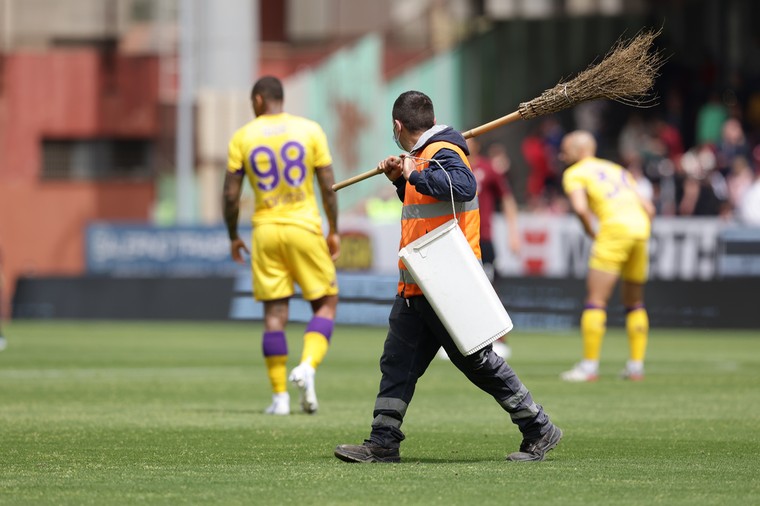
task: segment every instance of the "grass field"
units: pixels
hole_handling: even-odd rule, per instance
[[[331,453],[337,443],[359,443],[367,436],[379,377],[378,364],[385,329],[337,327],[332,347],[317,377],[320,411],[314,417],[297,413],[297,391],[291,390],[295,415],[277,418],[261,414],[271,398],[260,352],[260,325],[248,323],[15,322],[5,328],[10,347],[0,355],[0,504],[18,505],[33,504],[272,504],[420,504],[697,505],[760,504],[760,336],[757,332],[652,330],[646,381],[628,384],[615,377],[626,357],[626,341],[620,329],[611,329],[605,342],[601,380],[593,384],[562,384],[556,375],[577,360],[581,344],[574,330],[566,334],[512,333],[513,367],[566,436],[542,464],[504,462],[504,456],[519,446],[520,434],[493,400],[476,389],[448,362],[436,360],[421,381],[405,422],[401,464],[351,465],[336,460]],[[300,354],[302,325],[290,326],[291,368]]]

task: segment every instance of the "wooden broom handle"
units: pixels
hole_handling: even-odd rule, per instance
[[[341,189],[361,181],[369,178],[383,173],[383,171],[379,166],[369,171],[351,177],[343,181],[336,183],[332,185],[332,190],[337,191]]]
[[[515,111],[502,117],[467,131],[462,133],[463,137],[467,139],[486,133],[499,127],[516,121],[521,119],[520,111]]]
[[[521,119],[519,111],[515,111],[507,115],[462,133],[463,137],[466,139],[474,137],[490,131],[501,126],[514,122]],[[383,173],[382,169],[376,168],[349,178],[345,180],[332,185],[332,190],[336,191],[369,178]]]

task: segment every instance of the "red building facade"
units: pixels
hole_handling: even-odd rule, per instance
[[[3,312],[7,314],[8,300],[18,276],[25,273],[46,274],[78,274],[84,270],[84,232],[88,222],[100,220],[145,221],[149,219],[155,193],[149,158],[139,152],[149,153],[160,135],[158,58],[123,56],[90,48],[60,49],[38,53],[22,52],[3,55],[0,67],[0,254],[3,278]]]

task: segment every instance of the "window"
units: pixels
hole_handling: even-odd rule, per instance
[[[72,140],[46,139],[42,141],[43,157],[43,166],[42,175],[43,179],[60,180],[100,180],[123,179],[143,179],[153,175],[153,156],[154,146],[152,141],[141,139],[78,139]]]

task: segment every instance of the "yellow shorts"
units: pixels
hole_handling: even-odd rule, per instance
[[[642,284],[647,281],[649,264],[648,245],[648,239],[644,239],[615,234],[599,234],[593,244],[589,261],[588,268],[620,275],[623,280]]]
[[[300,286],[304,299],[310,301],[329,295],[337,295],[338,289],[335,266],[330,256],[325,237],[295,225],[266,224],[254,227],[252,234],[252,254],[253,290],[254,298],[259,301],[270,301],[289,297],[294,294],[294,282]]]

